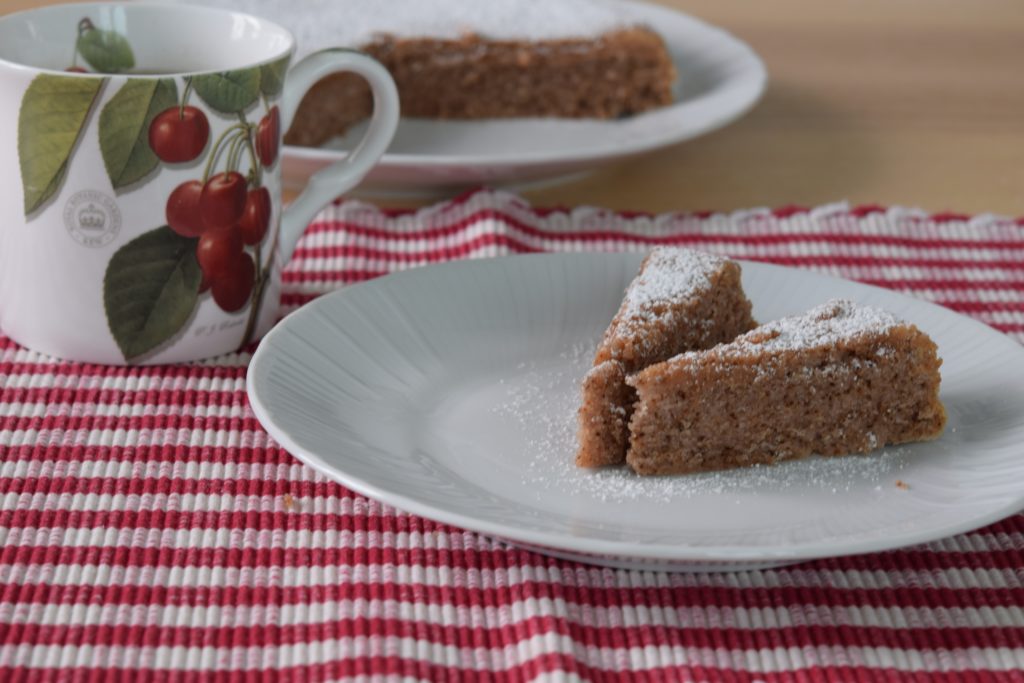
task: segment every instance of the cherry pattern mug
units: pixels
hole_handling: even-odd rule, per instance
[[[26,347],[64,359],[109,364],[146,364],[195,360],[241,349],[271,328],[278,310],[281,273],[308,222],[324,205],[359,182],[380,158],[394,134],[399,114],[398,92],[385,69],[366,55],[339,49],[315,53],[291,66],[296,43],[288,31],[266,20],[238,13],[195,6],[134,3],[53,5],[0,18],[0,331]],[[281,141],[304,94],[323,76],[346,70],[364,77],[373,91],[375,111],[362,141],[347,158],[313,176],[302,193],[284,210],[281,199]]]

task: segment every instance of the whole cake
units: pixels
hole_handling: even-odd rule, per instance
[[[525,116],[619,118],[671,103],[676,70],[659,35],[631,19],[625,6],[594,0],[305,0],[298,4],[274,0],[212,0],[212,4],[266,17],[294,31],[302,55],[328,47],[352,47],[370,54],[387,68],[398,85],[403,116],[466,119]],[[322,80],[304,97],[285,140],[290,144],[317,146],[369,115],[373,107],[369,89],[358,77],[341,73]]]
[[[816,453],[826,455],[865,453],[885,445],[938,438],[947,418],[938,397],[940,378],[936,344],[922,331],[884,311],[837,299],[803,314],[768,323],[713,349],[688,352],[648,367],[625,380],[638,394],[631,421],[627,462],[637,473],[647,475],[685,473],[773,463]]]
[[[625,463],[629,435],[628,426],[636,394],[626,381],[628,376],[652,364],[663,361],[685,351],[710,348],[754,327],[750,303],[742,291],[740,266],[735,262],[705,253],[680,248],[656,248],[645,258],[637,275],[627,288],[622,304],[599,344],[592,369],[584,379],[579,414],[577,464],[586,468]]]

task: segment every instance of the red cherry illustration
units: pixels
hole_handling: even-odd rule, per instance
[[[255,267],[251,258],[247,253],[242,252],[227,264],[227,268],[216,279],[212,280],[211,289],[212,296],[217,305],[226,312],[233,312],[242,308],[249,300],[254,286],[255,274]]]
[[[255,140],[255,148],[261,163],[265,166],[271,166],[277,159],[280,141],[280,116],[278,107],[274,105],[260,121],[257,128]]]
[[[237,227],[232,227],[210,230],[203,233],[196,248],[196,256],[201,269],[205,277],[212,283],[216,283],[225,273],[229,272],[234,262],[243,251],[244,247],[240,233]]]
[[[227,228],[235,225],[242,216],[245,206],[247,197],[246,180],[240,173],[233,171],[213,175],[207,182],[200,197],[200,211],[206,227],[210,229]]]
[[[154,117],[149,129],[149,144],[154,153],[165,163],[180,163],[194,160],[201,154],[209,139],[210,129],[206,115],[200,109],[190,106],[183,107],[173,106]]]
[[[181,236],[191,238],[198,237],[204,232],[205,228],[200,211],[200,199],[203,188],[202,181],[194,180],[180,184],[169,196],[166,208],[166,219],[169,227]]]
[[[263,186],[249,192],[247,197],[244,211],[238,225],[244,243],[248,245],[256,245],[263,241],[269,226],[271,211],[271,199],[269,191]]]

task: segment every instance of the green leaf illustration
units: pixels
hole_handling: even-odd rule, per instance
[[[247,69],[197,76],[193,80],[193,87],[203,100],[213,108],[223,113],[233,114],[243,111],[254,103],[260,92],[260,70],[257,66]]]
[[[289,56],[274,62],[265,64],[260,67],[260,88],[263,94],[268,97],[273,97],[279,94],[283,88],[283,84],[290,60]]]
[[[91,67],[100,73],[121,73],[132,69],[135,65],[135,58],[130,45],[126,38],[116,31],[100,29],[90,27],[81,31],[76,44],[77,50]]]
[[[113,187],[117,189],[138,181],[150,173],[160,162],[148,144],[148,133],[151,122],[160,112],[177,105],[177,88],[173,79],[137,79],[128,81],[101,110],[99,122],[99,140],[105,166]]]
[[[196,240],[182,237],[164,226],[143,234],[120,248],[109,261],[104,280],[104,302],[108,325],[126,360],[131,360],[156,348],[179,332],[188,320],[196,304],[201,278],[201,272],[195,256]]]
[[[25,215],[29,215],[47,201],[61,187],[71,155],[95,100],[105,79],[57,76],[44,74],[33,79],[21,102],[18,126],[18,151],[23,187]]]

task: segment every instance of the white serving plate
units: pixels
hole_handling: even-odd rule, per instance
[[[946,309],[885,290],[809,272],[756,263],[743,263],[743,285],[753,300],[755,318],[764,321],[805,310],[836,296],[883,307],[918,325],[937,342],[943,361],[942,398],[950,415],[947,430],[938,441],[886,449],[871,456],[809,459],[768,468],[674,478],[640,478],[625,470],[585,471],[573,466],[577,389],[594,347],[639,266],[642,254],[559,254],[458,262],[406,271],[323,296],[286,318],[261,343],[248,372],[248,392],[255,414],[273,437],[295,456],[349,488],[410,512],[556,555],[609,566],[684,571],[765,567],[812,559],[885,550],[930,541],[989,524],[1024,507],[1024,349],[1007,336]]]
[[[761,96],[767,79],[765,66],[749,46],[722,30],[680,12],[668,8],[636,2],[618,2],[640,23],[654,27],[663,37],[679,72],[676,104],[622,120],[499,119],[475,121],[445,121],[403,118],[391,147],[358,190],[363,195],[434,195],[480,185],[521,187],[567,179],[613,161],[682,142],[724,126],[749,110]],[[363,126],[358,126],[321,148],[284,147],[283,170],[286,186],[300,188],[312,173],[342,158],[363,133]]]

